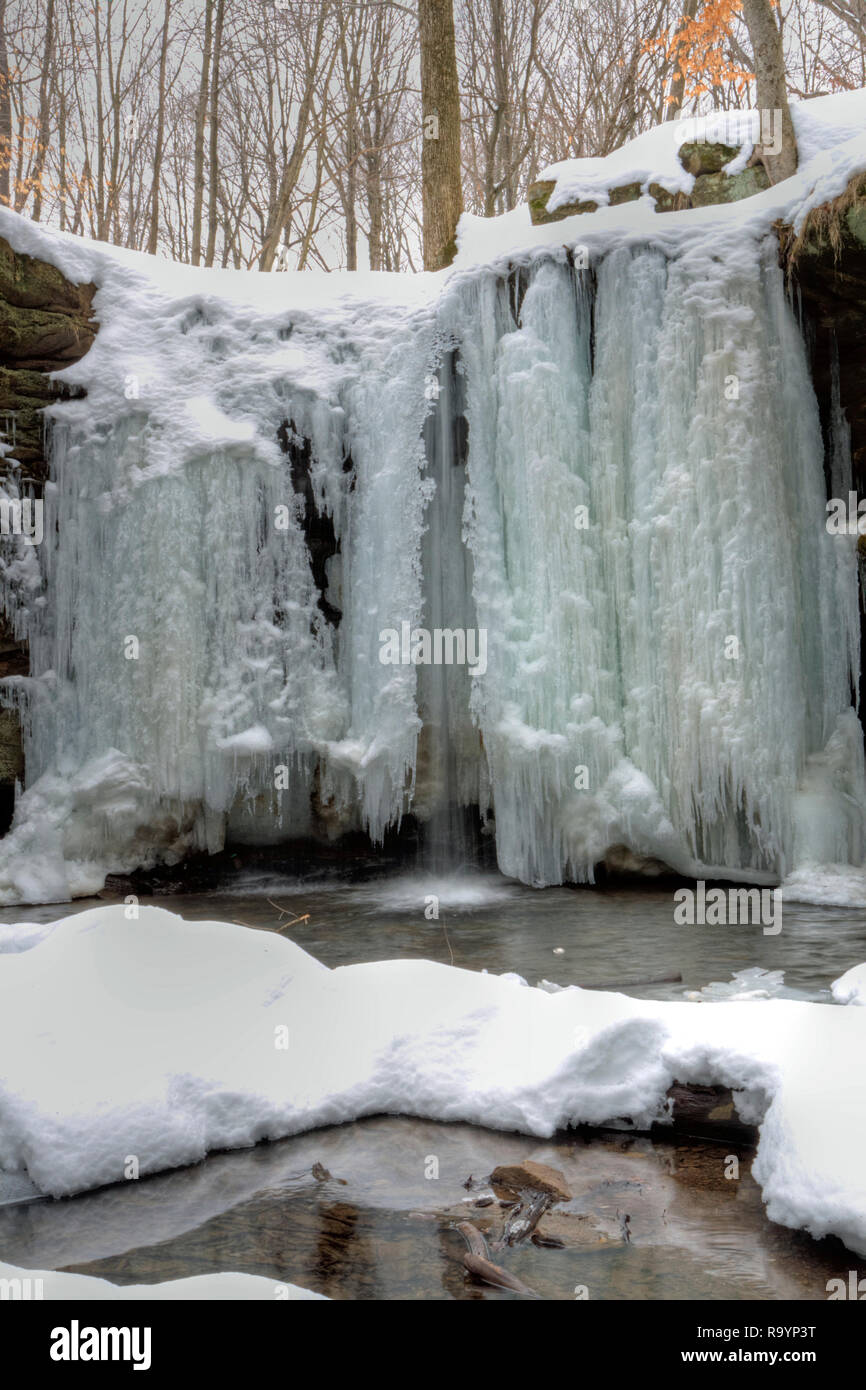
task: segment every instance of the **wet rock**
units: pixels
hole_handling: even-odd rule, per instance
[[[572,1194],[561,1171],[544,1164],[537,1163],[531,1160],[526,1160],[520,1163],[499,1165],[489,1177],[493,1186],[515,1194],[529,1190],[550,1194],[557,1201],[568,1202],[572,1200]]]
[[[21,733],[18,712],[13,709],[0,709],[0,785],[13,784],[22,778],[24,761],[21,743]]]
[[[666,1093],[670,1106],[674,1130],[700,1136],[724,1136],[747,1143],[752,1142],[756,1134],[754,1126],[745,1124],[737,1114],[732,1092],[727,1088],[712,1086],[686,1085],[675,1081]]]
[[[588,1248],[621,1247],[624,1243],[621,1227],[617,1221],[587,1213],[548,1211],[542,1216],[533,1235],[534,1243],[554,1248],[566,1248],[581,1247]]]
[[[536,1246],[540,1248],[560,1249],[565,1248],[565,1243],[561,1238],[543,1234],[537,1230],[532,1233],[530,1238],[532,1243]]]

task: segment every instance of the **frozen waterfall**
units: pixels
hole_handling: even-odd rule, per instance
[[[494,836],[500,869],[532,885],[587,880],[606,855],[660,860],[681,872],[779,878],[803,855],[860,864],[865,803],[861,728],[851,703],[860,658],[855,538],[829,536],[825,523],[824,446],[804,348],[772,246],[740,241],[732,258],[701,242],[669,258],[654,247],[618,247],[584,269],[563,249],[500,274],[491,269],[453,276],[438,299],[411,310],[385,302],[323,315],[278,302],[254,309],[209,292],[167,299],[163,290],[103,291],[103,329],[77,370],[89,397],[56,407],[40,573],[14,589],[15,625],[30,638],[32,678],[7,680],[4,698],[23,710],[28,785],[0,854],[0,901],[61,898],[95,889],[104,873],[231,842],[269,843],[365,828],[375,844],[410,812],[459,860],[459,827],[466,810]],[[419,631],[485,639],[486,664],[427,662]],[[400,658],[387,660],[387,633],[400,634]]]

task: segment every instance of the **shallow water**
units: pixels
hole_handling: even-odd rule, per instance
[[[501,1227],[500,1208],[473,1206],[484,1189],[483,1179],[498,1163],[530,1157],[562,1169],[575,1199],[542,1219],[541,1227],[565,1240],[564,1249],[514,1248],[492,1256],[546,1299],[573,1299],[579,1285],[594,1299],[826,1298],[826,1282],[860,1266],[836,1240],[816,1241],[767,1222],[744,1150],[738,1181],[726,1179],[732,1146],[701,1143],[678,1144],[625,1134],[574,1134],[542,1141],[458,1125],[379,1117],[232,1154],[214,1155],[199,1166],[57,1202],[40,1202],[0,1208],[0,1252],[6,1261],[30,1268],[64,1268],[109,1278],[116,1283],[154,1282],[229,1268],[294,1282],[336,1298],[514,1298],[513,1294],[473,1284],[464,1278],[458,1220],[471,1219],[494,1236]],[[318,1181],[311,1170],[319,1162],[331,1176]],[[438,1178],[427,1179],[431,1157],[438,1161]],[[464,1184],[472,1175],[481,1184],[468,1195]]]
[[[463,1242],[454,1225],[466,1215],[495,1238],[502,1219],[499,1206],[474,1207],[487,1174],[499,1163],[530,1157],[563,1170],[575,1199],[543,1219],[565,1248],[521,1246],[493,1256],[546,1299],[573,1299],[580,1285],[595,1299],[826,1298],[826,1281],[863,1268],[836,1240],[817,1242],[768,1222],[749,1170],[751,1154],[728,1141],[718,1144],[607,1132],[568,1134],[549,1142],[480,1129],[393,1117],[379,1117],[235,1153],[210,1156],[202,1165],[58,1202],[41,1200],[0,1207],[0,1259],[31,1268],[64,1268],[101,1275],[120,1283],[152,1282],[230,1268],[295,1282],[337,1298],[512,1298],[516,1295],[467,1282],[461,1262]],[[529,981],[587,985],[681,973],[683,982],[627,989],[641,997],[681,998],[744,969],[784,970],[783,993],[826,1000],[829,982],[866,956],[866,917],[863,912],[785,905],[781,935],[765,936],[759,927],[682,927],[674,923],[672,891],[559,889],[537,892],[492,876],[440,881],[415,876],[328,888],[246,880],[233,894],[144,899],[193,919],[227,919],[265,930],[296,920],[285,932],[329,966],[399,957],[447,960],[467,968],[517,972]],[[0,920],[50,920],[70,910],[58,907],[4,910]],[[724,1177],[732,1153],[741,1161],[738,1180]],[[439,920],[427,920],[431,895],[438,896]],[[312,1165],[321,1163],[331,1176],[317,1181]],[[427,1178],[433,1158],[439,1177]]]
[[[673,890],[638,887],[631,889],[551,888],[537,891],[492,874],[445,878],[413,874],[350,885],[300,884],[272,878],[241,878],[235,891],[139,899],[144,904],[161,906],[190,919],[233,920],[257,928],[283,927],[284,933],[329,966],[397,958],[424,958],[495,973],[515,971],[533,985],[544,979],[563,985],[625,984],[626,992],[645,998],[680,999],[715,982],[729,982],[734,972],[755,968],[784,972],[784,992],[826,1001],[829,984],[851,966],[866,959],[866,910],[784,904],[780,934],[767,936],[760,926],[681,926],[674,922]],[[97,900],[83,900],[69,906],[0,909],[0,922],[46,920],[99,905]],[[681,973],[682,982],[634,987],[625,982]],[[437,908],[438,919],[424,916]]]

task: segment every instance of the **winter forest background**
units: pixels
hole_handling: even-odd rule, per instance
[[[0,0],[0,152],[0,199],[36,221],[188,263],[236,267],[407,270],[421,269],[420,147],[423,136],[416,7],[389,0],[9,0]],[[687,67],[679,61],[676,34],[695,19],[697,0],[470,0],[456,0],[455,16],[461,101],[463,198],[466,210],[488,217],[516,207],[541,169],[555,159],[608,154],[629,138],[686,110],[751,104],[751,47],[731,0],[714,0],[697,15],[712,27],[690,35]],[[806,98],[866,84],[866,0],[782,0],[789,93]]]

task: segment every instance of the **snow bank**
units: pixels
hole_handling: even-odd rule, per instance
[[[539,174],[538,181],[553,181],[556,185],[546,205],[550,212],[570,202],[593,201],[601,207],[608,205],[611,190],[638,182],[644,195],[653,181],[672,193],[691,193],[695,180],[680,163],[679,150],[689,142],[721,143],[738,151],[725,168],[731,174],[745,168],[757,143],[772,143],[774,133],[770,112],[763,118],[758,110],[717,111],[670,121],[650,129],[603,158],[570,159],[550,165]],[[798,146],[799,168],[796,176],[784,183],[784,196],[790,201],[820,191],[819,202],[842,191],[851,174],[866,166],[866,89],[791,103],[791,110]],[[827,177],[843,178],[835,193],[826,193]]]
[[[737,1087],[742,1118],[762,1123],[755,1170],[771,1219],[821,1235],[834,1232],[859,1253],[866,1253],[866,1075],[850,1065],[866,1045],[866,1011],[783,1000],[690,1004],[649,1002],[570,987],[552,994],[519,981],[424,962],[394,961],[328,970],[287,939],[223,923],[185,922],[165,910],[144,907],[137,920],[126,920],[123,907],[106,907],[61,920],[41,942],[0,956],[0,1168],[27,1172],[42,1191],[57,1196],[198,1160],[211,1150],[238,1147],[380,1112],[475,1123],[545,1137],[565,1126],[628,1119],[640,1128],[666,1116],[665,1092],[673,1080]]]
[[[102,1278],[36,1269],[25,1269],[0,1262],[0,1286],[5,1287],[2,1281],[11,1281],[6,1298],[27,1300],[64,1301],[216,1300],[327,1301],[326,1297],[295,1285],[243,1273],[225,1272],[168,1281],[158,1284],[116,1285]]]
[[[838,1003],[866,1006],[866,964],[860,964],[847,971],[831,985],[831,991],[834,998]]]

